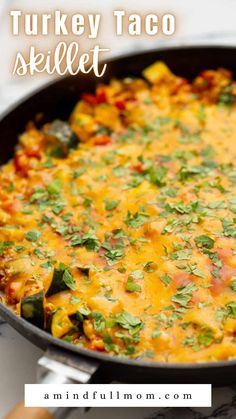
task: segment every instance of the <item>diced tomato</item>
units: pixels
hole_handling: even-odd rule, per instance
[[[115,106],[120,110],[125,110],[126,108],[126,106],[125,101],[122,100],[118,100],[115,102]]]
[[[21,169],[21,163],[20,165],[21,160],[19,155],[17,153],[14,158],[14,164],[16,171],[20,171]]]
[[[104,90],[103,90],[96,92],[96,95],[93,95],[88,93],[84,93],[82,96],[82,98],[84,101],[92,106],[95,106],[102,103],[106,102],[107,100],[106,94]]]
[[[0,271],[0,290],[3,291],[4,291],[5,288],[8,280],[4,274],[3,271]]]
[[[97,145],[106,145],[110,143],[111,143],[112,140],[111,137],[110,137],[106,135],[100,135],[96,137],[95,136],[94,144]]]
[[[97,104],[97,100],[95,95],[90,94],[86,93],[85,92],[82,96],[82,99],[87,103],[93,106],[95,106]]]
[[[106,249],[101,247],[98,252],[99,257],[99,261],[102,260],[100,261],[104,261],[104,256],[107,250]]]
[[[106,94],[105,90],[98,90],[96,94],[97,105],[98,104],[105,103],[107,100]]]
[[[223,282],[226,282],[232,279],[232,278],[236,276],[236,268],[231,267],[227,265],[224,265],[220,271],[220,276]]]
[[[21,153],[16,153],[14,160],[14,164],[16,171],[16,172],[20,172],[22,175],[26,176],[29,168],[27,156]]]
[[[9,281],[5,289],[5,291],[7,299],[8,304],[16,304],[19,300],[19,294],[21,290],[22,286],[22,283],[19,281]]]
[[[104,352],[105,350],[105,348],[99,347],[95,347],[95,350],[99,352]]]
[[[190,283],[190,275],[188,273],[184,272],[179,272],[181,273],[177,273],[174,278],[174,281],[177,287],[177,288],[186,286],[187,285]]]
[[[132,166],[132,169],[137,172],[139,173],[143,173],[144,171],[144,167],[142,163],[140,162],[138,162],[138,163]]]
[[[220,282],[224,285],[225,284],[234,276],[236,276],[236,268],[232,266],[230,266],[230,258],[232,258],[232,251],[231,249],[221,248],[223,249],[218,249],[217,252],[219,258],[222,262],[222,267],[219,271]],[[213,282],[216,287],[220,286],[219,285],[217,279],[213,278]]]
[[[232,251],[231,249],[223,248],[222,249],[218,249],[218,251],[217,251],[219,259],[220,259],[225,262],[232,257]]]
[[[119,239],[112,237],[109,238],[109,243],[110,243],[112,247],[116,246],[116,245],[119,241]]]
[[[182,78],[178,78],[176,83],[172,91],[172,94],[177,94],[182,87],[187,85],[188,83],[187,79]]]
[[[196,291],[192,294],[191,298],[190,303],[193,304],[197,305],[198,304],[202,301],[201,300],[198,294],[198,291]]]
[[[225,285],[224,281],[220,278],[215,278],[213,275],[212,280],[212,287],[210,289],[212,295],[218,295],[224,290],[225,286]]]
[[[4,204],[4,208],[8,213],[12,214],[17,213],[22,210],[22,205],[23,207],[22,201],[17,198],[15,198],[13,199],[8,201]]]
[[[30,156],[24,151],[21,150],[17,152],[13,161],[16,171],[17,172],[19,173],[23,176],[27,176],[28,175],[28,171],[32,168],[32,159],[34,159],[36,158],[35,154]],[[37,155],[37,156],[38,159],[39,155]],[[33,150],[32,153],[33,154]]]
[[[213,71],[209,70],[205,70],[200,73],[200,77],[201,77],[207,82],[207,86],[213,85],[212,84],[214,80],[215,73]]]
[[[32,157],[39,158],[40,156],[40,150],[38,146],[34,147],[33,149],[33,147],[29,149],[26,149],[25,152],[28,157]]]
[[[211,290],[214,296],[215,295],[220,294],[224,289],[224,288],[228,286],[232,278],[236,276],[236,268],[232,267],[225,263],[224,262],[222,267],[219,271],[219,277],[212,276],[212,285]],[[223,257],[219,256],[222,261],[229,256],[227,253],[227,249],[225,249],[225,253]],[[221,251],[224,252],[223,248]]]
[[[99,339],[94,339],[91,344],[91,349],[94,350],[101,352],[103,352],[105,350],[104,345],[104,341],[103,343],[102,339],[98,338]]]

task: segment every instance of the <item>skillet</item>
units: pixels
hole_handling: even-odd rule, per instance
[[[236,76],[236,47],[195,46],[193,47],[186,47],[164,48],[116,58],[108,62],[107,69],[102,79],[97,79],[90,74],[86,75],[70,76],[52,82],[22,100],[4,114],[0,120],[1,146],[0,165],[12,157],[19,133],[23,132],[28,121],[33,119],[38,127],[57,118],[67,119],[82,92],[93,92],[97,82],[108,82],[112,77],[121,78],[129,76],[140,76],[143,69],[157,60],[163,60],[175,74],[191,79],[204,69],[224,67],[232,71]],[[0,315],[13,327],[30,341],[44,350],[50,349],[50,353],[57,353],[62,363],[70,363],[77,362],[77,367],[87,373],[86,382],[110,382],[114,380],[133,383],[210,383],[217,385],[223,385],[236,382],[236,360],[218,362],[189,364],[170,364],[147,362],[116,357],[111,357],[105,354],[78,347],[56,338],[34,326],[17,316],[4,305],[0,303]]]

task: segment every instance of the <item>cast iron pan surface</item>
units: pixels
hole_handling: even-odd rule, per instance
[[[140,76],[143,69],[157,60],[163,60],[175,74],[191,79],[204,69],[212,69],[220,67],[224,67],[232,71],[236,76],[236,48],[230,47],[186,47],[154,50],[133,55],[125,56],[109,61],[104,78],[98,80],[90,74],[86,75],[71,76],[54,81],[43,88],[33,93],[4,114],[0,120],[0,165],[12,157],[14,148],[17,143],[19,134],[23,132],[28,121],[35,120],[38,126],[57,118],[67,119],[82,92],[93,92],[97,82],[108,82],[112,77],[121,78],[129,76]],[[23,336],[42,349],[52,346],[59,348],[68,356],[73,353],[81,356],[88,361],[92,359],[97,360],[99,365],[98,372],[98,380],[107,381],[116,380],[135,383],[141,382],[146,383],[209,383],[220,385],[236,382],[236,360],[211,363],[187,364],[169,364],[149,362],[112,357],[105,354],[81,348],[58,339],[32,325],[16,315],[2,304],[0,304],[0,315]],[[41,113],[41,119],[34,118]]]

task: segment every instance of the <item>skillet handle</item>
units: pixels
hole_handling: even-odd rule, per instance
[[[70,352],[54,347],[49,347],[43,356],[38,361],[38,384],[69,384],[78,383],[83,384],[88,383],[94,380],[99,367],[98,363],[88,358],[81,357]],[[74,408],[66,407],[59,408],[55,407],[44,408],[40,407],[24,407],[24,403],[21,402],[15,406],[4,419],[65,419]],[[85,409],[80,408],[80,413],[83,414]]]
[[[68,407],[60,407],[62,408],[54,407],[25,407],[23,401],[17,404],[7,415],[4,419],[23,419],[21,418],[28,419],[65,419],[72,410],[72,408]],[[60,374],[55,373],[51,371],[47,371],[49,372],[44,373],[42,377],[38,383],[41,384],[70,384],[74,382],[70,378]]]
[[[5,417],[5,419],[23,419],[21,418],[28,419],[53,419],[53,417],[51,413],[45,408],[39,407],[24,407],[24,403],[20,401]]]

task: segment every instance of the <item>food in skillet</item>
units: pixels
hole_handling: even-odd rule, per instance
[[[5,296],[3,302],[11,306],[17,313],[30,322],[73,344],[113,355],[167,362],[193,362],[222,360],[236,357],[236,170],[236,86],[229,71],[223,69],[203,71],[192,83],[171,73],[164,63],[157,62],[144,71],[144,79],[112,80],[110,84],[98,86],[95,94],[84,94],[74,110],[68,123],[57,120],[38,130],[30,123],[20,139],[14,158],[0,169],[0,283]]]

